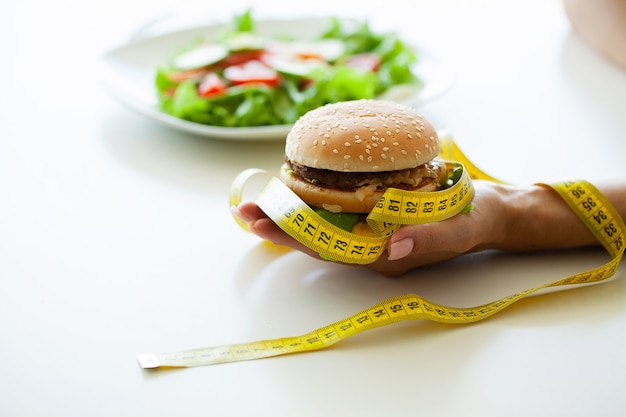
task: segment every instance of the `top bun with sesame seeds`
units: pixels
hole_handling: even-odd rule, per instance
[[[391,187],[417,191],[434,191],[439,190],[447,175],[445,162],[437,157],[439,150],[438,136],[431,124],[413,108],[395,102],[379,100],[355,100],[324,105],[303,115],[294,125],[286,138],[285,161],[280,174],[281,180],[309,205],[322,208],[332,212],[369,213],[386,190]]]

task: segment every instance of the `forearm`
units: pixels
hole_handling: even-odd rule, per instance
[[[598,241],[594,236],[565,202],[554,190],[546,186],[529,186],[527,187],[509,187],[501,194],[505,200],[504,205],[506,211],[504,227],[493,246],[498,249],[517,250],[536,250],[554,248],[567,248],[599,245]],[[606,181],[595,185],[599,190],[616,208],[622,217],[626,217],[626,195],[623,182],[619,181]]]

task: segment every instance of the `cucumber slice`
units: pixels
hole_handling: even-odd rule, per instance
[[[317,60],[302,60],[279,58],[270,60],[270,66],[279,73],[303,77],[307,76],[313,70],[327,67],[328,65],[326,62]]]
[[[264,38],[254,34],[245,32],[241,32],[233,35],[225,40],[226,45],[231,52],[250,50],[259,50],[264,49],[267,45],[267,40]]]
[[[204,44],[181,54],[174,58],[172,65],[179,70],[189,70],[208,66],[222,60],[229,54],[229,50],[225,46],[213,44]]]
[[[344,54],[346,50],[346,46],[344,42],[340,40],[336,39],[321,39],[313,42],[308,43],[303,47],[309,48],[314,51],[322,57],[327,61],[331,62],[336,60]]]

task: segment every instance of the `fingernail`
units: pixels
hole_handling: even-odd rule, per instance
[[[232,205],[230,208],[231,214],[241,220],[247,222],[249,219],[246,218],[241,211],[238,206]]]
[[[248,224],[248,228],[251,232],[256,234],[255,225],[256,222],[254,221],[250,221]]]
[[[405,257],[409,255],[412,251],[414,247],[414,243],[413,239],[409,238],[405,238],[397,242],[390,244],[388,248],[388,260],[397,260]]]

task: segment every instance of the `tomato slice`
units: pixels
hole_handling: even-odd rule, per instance
[[[372,53],[362,53],[351,56],[346,60],[346,65],[353,68],[357,68],[373,72],[377,72],[380,67],[381,61],[380,57],[376,54]]]
[[[280,77],[278,72],[257,60],[252,60],[239,65],[230,66],[224,69],[224,77],[234,85],[251,84],[264,84],[272,86],[277,86],[280,82]]]
[[[217,73],[211,72],[204,76],[200,83],[198,87],[198,95],[202,97],[210,97],[221,94],[226,91],[227,87],[226,83]]]
[[[230,52],[230,54],[220,63],[223,67],[227,67],[236,65],[240,65],[253,60],[260,60],[266,52],[264,49],[258,49],[256,50],[242,50]]]

